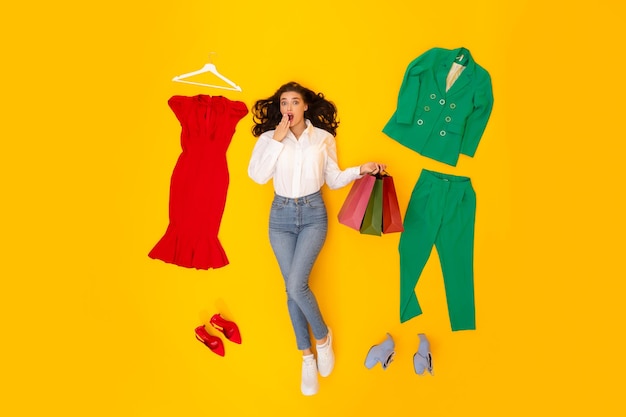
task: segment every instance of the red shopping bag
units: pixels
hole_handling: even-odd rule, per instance
[[[371,194],[375,183],[376,177],[371,175],[366,175],[361,178],[354,181],[351,189],[338,214],[338,219],[340,223],[352,228],[356,230],[360,230],[363,219],[368,203]]]
[[[401,232],[404,230],[398,201],[395,187],[393,177],[389,175],[385,175],[383,178],[383,206],[382,233],[388,233]]]

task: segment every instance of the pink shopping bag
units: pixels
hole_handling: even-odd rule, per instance
[[[368,203],[371,194],[377,177],[370,175],[365,175],[365,176],[354,181],[351,189],[338,214],[338,219],[340,223],[352,228],[356,230],[360,230],[363,219]]]
[[[382,232],[387,233],[401,232],[404,230],[402,220],[401,212],[400,210],[395,187],[393,177],[389,175],[385,175],[383,178],[383,209]]]

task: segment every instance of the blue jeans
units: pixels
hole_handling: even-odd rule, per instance
[[[285,282],[288,310],[295,334],[298,349],[303,350],[311,348],[311,342],[309,332],[309,325],[316,339],[322,339],[327,335],[328,329],[323,319],[315,297],[308,285],[310,272],[326,239],[328,222],[326,208],[320,191],[309,195],[294,199],[286,198],[275,194],[270,213],[269,232],[270,242]]]

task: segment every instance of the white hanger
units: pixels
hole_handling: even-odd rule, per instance
[[[214,64],[210,61],[210,62],[204,65],[204,67],[199,70],[184,74],[176,76],[171,81],[192,84],[196,85],[229,90],[236,91],[242,91],[241,87],[237,85],[233,82],[219,73]],[[228,87],[184,80],[186,78],[203,73],[210,72],[232,87]]]

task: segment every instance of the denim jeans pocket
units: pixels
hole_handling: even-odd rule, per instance
[[[272,209],[281,209],[285,208],[287,204],[286,199],[275,199],[272,201],[271,208]]]

